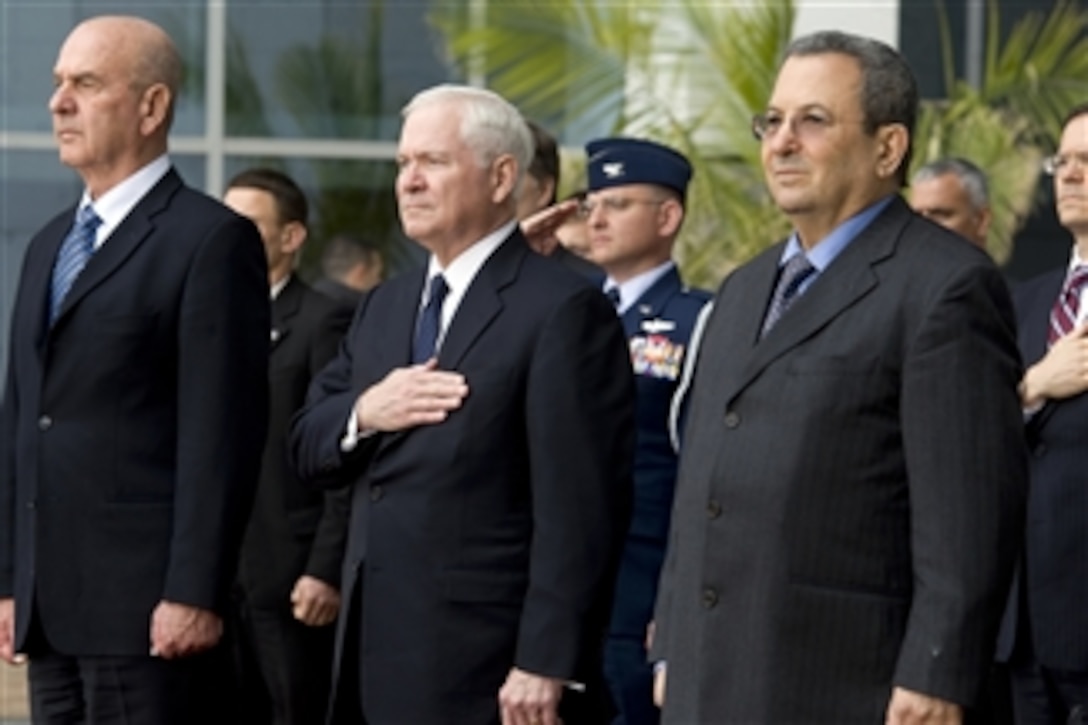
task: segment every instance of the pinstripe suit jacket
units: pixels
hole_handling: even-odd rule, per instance
[[[810,723],[881,722],[894,685],[963,703],[972,702],[989,659],[1021,525],[1025,480],[1020,411],[1016,389],[1020,374],[1011,306],[1002,277],[985,255],[911,211],[897,198],[835,259],[762,342],[757,340],[783,247],[777,244],[727,278],[719,291],[699,354],[666,565],[657,606],[658,633],[654,654],[670,663],[664,723]]]

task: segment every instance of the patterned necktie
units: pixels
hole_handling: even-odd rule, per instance
[[[63,241],[54,265],[52,277],[50,299],[50,323],[56,320],[65,297],[76,279],[94,252],[94,246],[97,228],[102,222],[90,204],[79,209],[73,226]]]
[[[419,315],[412,354],[412,360],[414,364],[424,363],[435,355],[441,324],[442,305],[448,292],[448,286],[443,276],[439,274],[432,278],[426,304]]]
[[[761,338],[766,335],[785,313],[796,299],[800,288],[804,281],[816,271],[804,253],[798,253],[789,259],[782,269],[764,321],[761,333]]]
[[[1088,265],[1078,265],[1072,271],[1067,278],[1060,294],[1051,312],[1048,339],[1048,346],[1054,344],[1057,340],[1070,332],[1076,324],[1079,312],[1081,291],[1088,281]]]

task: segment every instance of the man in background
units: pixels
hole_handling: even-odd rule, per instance
[[[1045,161],[1044,170],[1053,177],[1057,217],[1073,238],[1068,264],[1021,284],[1014,290],[1020,349],[1027,368],[1020,390],[1024,410],[1031,479],[1023,556],[1009,600],[998,644],[998,658],[1010,667],[1016,723],[1023,725],[1088,722],[1088,588],[1082,564],[1088,560],[1088,471],[1085,466],[1085,442],[1088,438],[1088,300],[1084,299],[1088,285],[1088,104],[1072,109],[1065,119],[1057,153]]]
[[[991,217],[988,183],[985,174],[973,163],[965,159],[952,157],[931,162],[918,169],[912,179],[910,186],[910,204],[916,212],[953,231],[985,250]]]
[[[323,722],[328,699],[336,616],[340,606],[339,585],[348,511],[344,492],[326,493],[305,488],[288,464],[286,442],[291,418],[302,406],[310,381],[334,355],[351,318],[348,310],[310,288],[294,272],[299,254],[307,238],[307,201],[291,178],[273,169],[256,168],[242,171],[229,182],[223,203],[255,222],[264,243],[272,308],[269,369],[269,422],[255,502],[243,542],[233,603],[237,620],[236,659],[244,701],[245,721],[257,725],[306,725]]]
[[[313,289],[341,303],[353,311],[363,293],[380,284],[384,273],[384,262],[381,252],[375,245],[360,238],[344,233],[340,233],[331,238],[324,247],[321,258],[321,266],[323,277],[314,282]]]
[[[584,229],[584,221],[581,204],[585,194],[576,194],[557,204],[560,164],[557,139],[533,121],[527,121],[534,142],[534,154],[517,194],[517,214],[531,245],[537,252],[556,259],[596,284],[604,277],[602,271],[585,257],[570,250],[562,239],[577,240],[579,228]]]
[[[669,406],[678,385],[696,319],[711,295],[684,285],[672,256],[675,241],[684,221],[686,190],[693,171],[687,158],[673,149],[651,141],[629,138],[606,138],[592,141],[585,147],[588,159],[588,193],[584,203],[592,259],[608,275],[603,286],[623,323],[636,382],[636,439],[633,512],[621,559],[604,658],[605,673],[617,714],[614,725],[655,725],[661,713],[652,700],[652,671],[645,644],[666,547],[678,460],[668,432]]]
[[[183,73],[176,47],[159,26],[133,16],[102,16],[83,21],[67,37],[57,58],[49,107],[61,161],[78,173],[84,185],[82,199],[45,225],[28,246],[12,318],[11,343],[0,430],[0,659],[28,654],[31,718],[41,725],[80,723],[182,725],[234,721],[228,650],[221,642],[231,583],[257,477],[266,425],[269,310],[265,259],[255,225],[183,183],[167,155],[167,140]]]

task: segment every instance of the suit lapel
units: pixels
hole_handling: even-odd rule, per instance
[[[73,206],[58,216],[42,234],[43,241],[36,263],[24,264],[25,277],[24,284],[26,299],[32,301],[32,307],[37,323],[35,343],[39,354],[43,351],[50,327],[49,318],[49,310],[50,290],[53,267],[61,245],[73,222],[77,207]]]
[[[817,333],[831,321],[876,287],[879,280],[872,267],[894,253],[897,241],[911,214],[903,201],[897,197],[869,226],[864,229],[820,275],[767,335],[755,344],[738,379],[736,388],[730,392],[729,401],[757,377],[767,366]],[[765,255],[755,275],[756,288],[764,294],[754,299],[769,300],[777,277],[777,266],[782,247],[778,247],[779,255]],[[766,308],[766,302],[744,321],[743,339],[757,340]]]
[[[499,293],[501,289],[514,281],[528,248],[520,232],[516,230],[503,241],[481,268],[469,286],[449,326],[439,354],[440,367],[444,369],[455,369],[473,344],[499,313],[503,306]]]
[[[291,275],[284,287],[272,302],[272,327],[270,331],[270,341],[273,351],[290,333],[293,319],[297,314],[301,306],[303,289],[295,276]]]
[[[1025,368],[1036,363],[1044,357],[1047,351],[1051,312],[1062,290],[1067,272],[1067,267],[1061,267],[1040,280],[1025,315],[1019,318],[1021,355]],[[1027,422],[1031,428],[1037,430],[1047,422],[1053,413],[1055,406],[1054,401],[1049,401]]]
[[[115,272],[154,230],[153,218],[167,207],[171,198],[181,186],[181,179],[172,167],[167,173],[135,206],[127,216],[89,260],[86,266],[76,279],[64,300],[54,327],[58,326],[72,308],[90,292]]]
[[[648,289],[639,298],[621,317],[628,337],[638,334],[642,328],[643,320],[659,318],[663,309],[671,298],[678,293],[682,286],[678,270],[674,266],[664,274]]]

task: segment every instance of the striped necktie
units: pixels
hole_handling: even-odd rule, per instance
[[[62,304],[72,285],[93,254],[97,228],[102,222],[91,205],[87,205],[78,210],[73,226],[63,241],[54,264],[51,284],[50,303],[50,322],[54,322],[59,314]]]
[[[1076,324],[1079,312],[1081,291],[1088,280],[1088,265],[1077,265],[1067,277],[1061,293],[1057,299],[1051,312],[1048,339],[1048,346],[1054,344],[1057,340],[1070,332]]]
[[[765,318],[761,333],[761,338],[767,334],[770,330],[782,317],[799,295],[800,288],[804,281],[816,271],[804,253],[797,253],[787,261],[780,272],[780,276]]]

